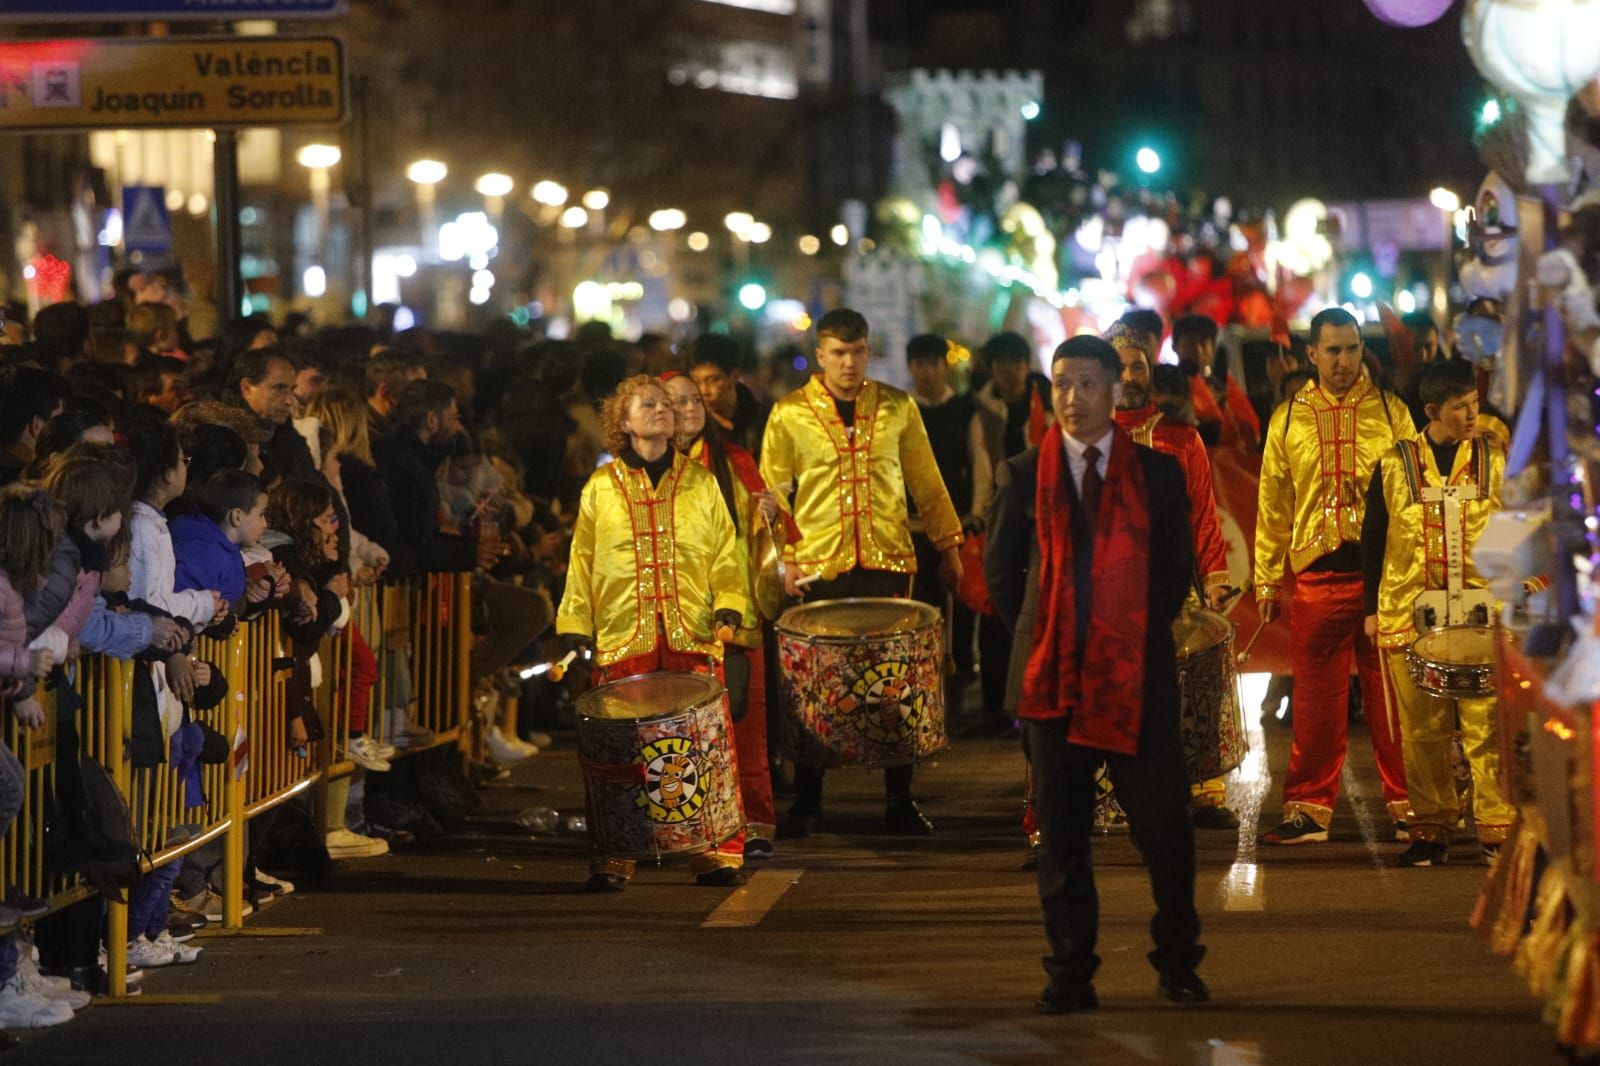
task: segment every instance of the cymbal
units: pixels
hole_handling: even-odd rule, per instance
[[[755,578],[755,592],[758,610],[763,618],[775,620],[780,614],[785,593],[782,568],[782,546],[771,524],[762,519],[755,532],[754,549],[756,567]]]

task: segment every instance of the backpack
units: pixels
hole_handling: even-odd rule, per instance
[[[120,903],[128,902],[123,891],[135,887],[142,873],[141,850],[129,807],[106,768],[94,758],[81,758],[74,769],[78,772],[60,774],[58,794],[50,805],[46,824],[48,864],[60,872],[77,874],[82,880],[108,899]]]

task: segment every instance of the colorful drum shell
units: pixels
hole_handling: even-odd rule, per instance
[[[579,760],[584,773],[589,835],[597,853],[614,857],[649,858],[705,851],[723,842],[743,828],[743,818],[729,716],[723,687],[710,675],[664,672],[631,676],[596,687],[577,700]]]
[[[881,767],[910,765],[946,747],[943,675],[943,628],[939,611],[918,601],[887,598],[824,600],[789,608],[776,624],[787,749],[800,763],[822,767],[853,765]]]
[[[1496,659],[1494,629],[1486,626],[1456,625],[1442,627],[1420,635],[1407,651],[1406,663],[1409,676],[1418,689],[1436,696],[1461,699],[1491,698],[1496,695],[1495,663]]]
[[[1173,625],[1181,700],[1181,735],[1186,765],[1191,783],[1220,777],[1241,765],[1248,751],[1248,738],[1244,724],[1238,688],[1234,653],[1235,627],[1225,616],[1210,610],[1186,607]]]

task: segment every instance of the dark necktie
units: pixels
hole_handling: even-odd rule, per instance
[[[1103,481],[1098,465],[1101,455],[1098,447],[1090,446],[1084,450],[1085,467],[1080,494],[1088,522],[1092,526],[1096,520]]]

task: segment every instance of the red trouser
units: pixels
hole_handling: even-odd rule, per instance
[[[722,668],[703,654],[679,652],[670,648],[662,635],[652,652],[620,661],[598,669],[602,681],[617,680],[639,674],[666,671],[714,674],[720,682],[722,678]],[[690,872],[701,874],[725,866],[742,867],[745,833],[743,829],[709,851],[690,855]],[[597,869],[602,865],[609,863],[608,869],[617,872],[625,865],[625,876],[631,876],[634,864],[631,860],[618,860],[597,856],[591,865]],[[735,751],[728,753],[735,763],[734,770],[742,785],[743,777],[739,770],[737,730],[735,733]]]
[[[755,648],[741,648],[749,665],[748,689],[745,716],[734,724],[734,736],[738,760],[740,789],[744,810],[747,835],[771,840],[775,830],[775,811],[767,745],[768,739],[765,662],[764,649],[759,646]]]
[[[1296,576],[1291,623],[1292,666],[1295,680],[1292,748],[1284,788],[1285,818],[1303,811],[1325,828],[1331,820],[1347,749],[1348,689],[1352,651],[1355,656],[1361,693],[1386,801],[1392,818],[1405,819],[1408,806],[1401,743],[1385,712],[1377,649],[1364,633],[1363,581],[1360,573],[1308,572]]]
[[[363,734],[367,728],[372,692],[377,679],[377,662],[374,654],[359,628],[353,625],[350,628],[350,674],[349,731],[353,734]]]

